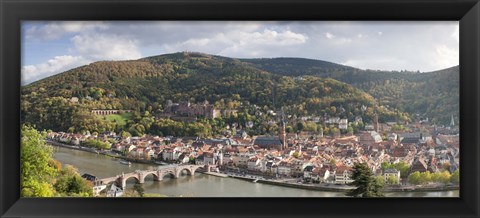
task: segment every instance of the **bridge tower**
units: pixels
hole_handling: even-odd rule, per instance
[[[126,181],[124,177],[123,178],[123,174],[119,179],[121,183],[122,190],[125,190],[126,186]]]

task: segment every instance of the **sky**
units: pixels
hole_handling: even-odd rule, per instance
[[[183,51],[200,52],[236,58],[253,58],[298,57],[322,60],[364,69],[383,70],[404,70],[426,72],[448,68],[459,64],[459,21],[421,21],[407,22],[391,21],[387,22],[369,21],[299,21],[295,22],[277,21],[151,21],[22,21],[22,84],[27,84],[65,71],[76,67],[103,60],[129,60],[158,55]]]

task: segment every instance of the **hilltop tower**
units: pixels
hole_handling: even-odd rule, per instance
[[[454,118],[452,114],[451,117],[450,127],[453,127],[455,125],[454,120]]]

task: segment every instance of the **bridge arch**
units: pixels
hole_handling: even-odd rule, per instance
[[[177,178],[178,178],[182,175],[182,171],[183,173],[185,169],[187,175],[193,175],[193,174],[190,168],[188,167],[183,167],[181,168],[177,168]]]
[[[166,175],[170,175],[174,177],[172,178],[178,178],[178,174],[172,169],[167,169],[169,170],[161,170],[160,169],[159,174],[158,176],[159,180],[163,180],[163,179]]]
[[[138,176],[138,175],[135,174],[133,175],[124,176],[123,179],[125,182],[126,183],[128,179],[133,178],[134,178],[137,183],[140,183],[141,180],[140,179]]]
[[[204,166],[202,165],[184,165],[186,166],[181,166],[178,168],[177,169],[177,173],[178,173],[177,177],[179,177],[184,170],[186,170],[188,175],[192,176],[197,170],[201,170],[204,171]]]
[[[155,181],[159,181],[160,179],[157,171],[148,171],[150,172],[146,172],[142,174],[142,176],[141,181],[145,181],[145,178],[150,175],[153,175],[153,180]]]

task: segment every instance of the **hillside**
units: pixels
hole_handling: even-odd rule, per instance
[[[377,99],[380,104],[386,105],[413,114],[419,114],[424,117],[428,117],[437,123],[446,125],[449,124],[451,116],[454,115],[456,123],[458,123],[459,113],[459,68],[458,66],[433,72],[422,73],[416,72],[407,72],[363,70],[324,61],[298,58],[274,58],[268,59],[265,58],[261,59],[243,59],[241,60],[257,68],[271,72],[278,75],[297,77],[308,75],[324,78],[332,78],[354,86],[368,93]]]
[[[102,119],[89,112],[94,109],[128,109],[143,113],[156,114],[163,111],[163,106],[167,100],[198,102],[208,101],[215,104],[216,109],[234,109],[242,105],[257,105],[260,111],[275,110],[284,107],[287,113],[297,115],[324,115],[339,116],[352,119],[360,115],[367,121],[372,118],[375,99],[368,94],[352,86],[333,79],[308,76],[297,78],[275,74],[258,68],[241,60],[198,53],[175,53],[128,61],[103,61],[76,68],[22,87],[22,122],[33,124],[42,129],[79,131],[88,130],[118,130],[118,125],[106,119]],[[378,109],[381,120],[395,120],[397,115],[394,110]],[[141,121],[141,117],[137,114],[131,119]],[[147,133],[150,125],[141,124]],[[363,104],[369,108],[367,111],[360,110]],[[255,111],[245,111],[254,117]],[[236,122],[235,117],[226,122]],[[78,98],[78,102],[72,100],[72,96]],[[135,123],[128,123],[129,127],[134,126]]]

